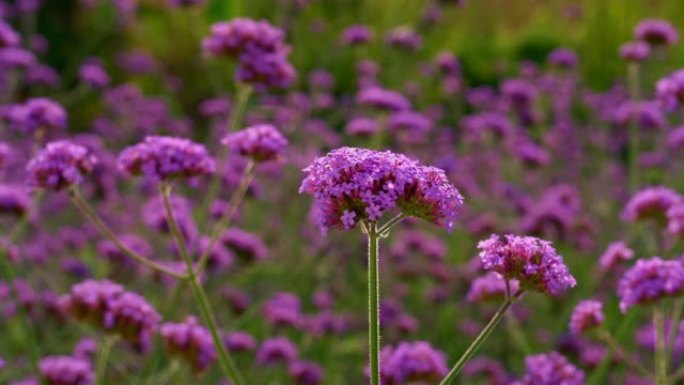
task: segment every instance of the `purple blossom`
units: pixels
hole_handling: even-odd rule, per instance
[[[23,48],[17,47],[6,47],[4,48],[0,48],[0,68],[7,70],[12,69],[27,69],[36,64],[36,58],[32,52]]]
[[[323,369],[317,363],[306,361],[297,361],[289,365],[289,373],[291,377],[296,385],[318,385],[322,383],[323,375]]]
[[[303,316],[301,312],[301,306],[299,298],[295,294],[284,292],[276,293],[276,294],[263,305],[262,311],[266,321],[273,326],[288,326],[297,327],[301,325],[303,321]]]
[[[466,296],[467,301],[478,303],[502,300],[509,294],[512,295],[516,294],[520,288],[519,282],[516,280],[510,280],[507,285],[506,280],[496,273],[488,273],[487,275],[474,279]],[[510,293],[507,292],[508,289]]]
[[[632,101],[630,100],[623,103],[614,111],[613,122],[622,126],[627,126],[631,124],[635,124],[644,129],[652,130],[666,126],[667,120],[658,102],[650,101]]]
[[[637,40],[643,41],[653,46],[673,45],[677,42],[679,37],[677,31],[672,24],[668,21],[660,19],[644,19],[636,27],[634,33]]]
[[[313,195],[319,216],[319,223],[323,232],[331,228],[349,228],[351,223],[350,212],[354,212],[356,223],[360,220],[377,220],[387,211],[397,208],[407,215],[423,219],[450,230],[453,228],[458,209],[463,205],[463,199],[458,190],[449,183],[443,171],[434,167],[423,166],[401,154],[396,154],[389,151],[381,152],[363,149],[345,147],[333,151],[323,157],[316,160],[304,170],[306,175],[300,188],[300,193],[307,193]],[[345,214],[345,223],[341,220]]]
[[[0,214],[10,215],[20,217],[26,215],[32,206],[32,201],[25,188],[11,185],[0,184]]]
[[[634,251],[627,246],[624,241],[617,241],[609,244],[606,250],[602,255],[599,260],[599,264],[602,268],[607,270],[611,270],[617,267],[621,263],[631,259],[634,257]]]
[[[53,190],[57,191],[73,185],[82,183],[86,175],[91,173],[97,161],[94,155],[86,148],[65,140],[48,143],[28,164],[27,169],[29,176],[29,185],[31,186]]]
[[[264,341],[258,350],[256,359],[259,364],[264,365],[272,365],[280,363],[288,365],[292,363],[297,359],[298,353],[297,347],[291,341],[284,337],[274,337],[276,338],[271,338]]]
[[[39,370],[47,385],[92,385],[94,382],[94,373],[90,363],[84,359],[68,356],[49,356],[41,359],[39,365]]]
[[[368,137],[373,135],[378,132],[380,128],[378,122],[374,119],[362,117],[357,117],[350,120],[347,124],[345,130],[346,133],[352,136],[361,136]]]
[[[479,255],[485,269],[498,273],[506,279],[518,279],[521,289],[551,294],[558,294],[576,285],[576,280],[570,273],[562,258],[551,245],[551,243],[534,237],[509,235],[492,235],[489,239],[481,241],[478,245]]]
[[[265,162],[278,159],[281,155],[288,143],[287,139],[273,126],[269,124],[261,124],[246,128],[243,130],[229,134],[222,139],[222,144],[229,147],[233,151],[242,156],[250,158],[257,162]]]
[[[667,210],[666,214],[668,222],[667,227],[667,231],[671,234],[680,237],[684,237],[684,203],[678,203]]]
[[[622,45],[619,50],[620,57],[629,62],[634,62],[638,63],[642,62],[647,59],[650,55],[651,51],[650,47],[647,43],[640,41],[634,41],[632,42],[627,42]]]
[[[411,106],[409,101],[404,96],[397,92],[377,87],[369,87],[361,90],[356,97],[356,102],[360,105],[391,111],[398,111],[410,109]]]
[[[27,100],[24,104],[13,106],[9,112],[8,117],[12,125],[17,129],[27,134],[32,134],[42,131],[51,131],[57,129],[65,129],[67,122],[67,114],[63,107],[55,101],[45,98],[36,98]]]
[[[110,78],[99,59],[94,58],[90,58],[83,63],[79,69],[79,77],[84,83],[95,88],[106,88],[110,83]]]
[[[634,194],[623,210],[621,216],[624,221],[631,223],[646,220],[654,220],[659,223],[665,223],[667,211],[673,206],[682,202],[682,197],[674,191],[666,187],[660,186],[646,188]]]
[[[341,39],[343,43],[347,45],[354,46],[366,44],[370,42],[373,38],[373,33],[367,26],[363,25],[351,25],[345,29],[342,33]]]
[[[585,381],[585,377],[584,373],[573,365],[562,355],[556,352],[552,352],[547,354],[542,354],[526,357],[525,364],[527,372],[522,379],[513,383],[512,385],[584,385]]]
[[[385,36],[385,41],[388,45],[413,51],[416,51],[420,49],[422,45],[422,39],[420,35],[413,30],[409,28],[405,27],[398,27],[387,32]]]
[[[20,35],[8,24],[4,21],[0,19],[0,48],[10,47],[14,47],[19,45],[21,40]]]
[[[554,50],[549,54],[548,59],[549,63],[555,66],[568,69],[573,68],[577,66],[578,59],[577,55],[573,50],[566,48],[559,48]]]
[[[259,262],[268,258],[268,248],[261,238],[256,234],[236,228],[230,228],[223,233],[220,238],[220,241],[225,247],[234,252],[237,257],[246,262]]]
[[[217,355],[211,334],[208,329],[198,324],[197,320],[193,317],[188,317],[183,323],[164,323],[160,329],[160,333],[164,342],[165,348],[169,355],[179,357],[185,361],[191,366],[194,373],[201,373],[208,369],[217,359]]]
[[[185,178],[199,176],[213,173],[215,169],[215,163],[204,146],[183,138],[156,136],[147,136],[143,142],[124,149],[119,156],[119,168],[130,175],[142,175],[153,179],[164,180],[175,178]]]
[[[617,293],[620,298],[620,309],[624,313],[631,307],[637,305],[645,305],[659,300],[664,297],[672,297],[681,295],[684,291],[684,268],[680,261],[665,261],[658,257],[654,257],[647,260],[642,259],[637,261],[635,265],[623,275],[618,285]]]
[[[605,317],[603,313],[603,305],[601,302],[594,300],[585,300],[578,303],[571,316],[569,328],[572,333],[578,334],[586,332],[594,328],[599,327],[604,323]]]
[[[433,348],[428,342],[422,341],[414,342],[401,342],[396,347],[388,346],[384,347],[380,353],[380,364],[381,380],[383,385],[397,385],[413,383],[436,384],[446,375],[448,371],[445,354]]]
[[[231,352],[237,353],[238,352],[252,351],[256,349],[257,345],[256,339],[251,335],[245,332],[241,332],[237,331],[225,336],[223,340],[227,349]]]
[[[667,111],[673,111],[684,104],[684,70],[679,70],[659,80],[656,84],[656,94],[657,98]]]

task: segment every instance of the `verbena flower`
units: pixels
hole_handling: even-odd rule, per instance
[[[380,353],[380,360],[381,382],[384,385],[399,385],[412,383],[429,384],[437,384],[448,372],[445,354],[433,348],[428,342],[422,341],[414,342],[401,342],[396,347],[388,346],[384,347]]]
[[[607,249],[602,255],[599,260],[599,264],[602,268],[607,270],[611,270],[618,266],[621,263],[630,259],[634,258],[634,251],[627,246],[624,241],[617,241],[608,245]]]
[[[269,124],[261,124],[246,128],[243,130],[226,135],[222,140],[222,144],[227,146],[233,151],[242,156],[250,158],[256,162],[265,162],[275,160],[281,155],[288,143],[287,139],[273,126]]]
[[[94,371],[89,361],[83,359],[70,356],[49,356],[41,359],[39,363],[39,370],[47,385],[92,385],[94,382]]]
[[[21,38],[19,34],[8,24],[4,21],[0,21],[0,48],[11,47],[17,46],[21,43]]]
[[[140,175],[160,180],[166,180],[176,178],[185,178],[205,175],[213,173],[215,169],[215,163],[204,146],[182,138],[158,136],[147,136],[143,142],[124,149],[118,157],[119,168],[130,175]]]
[[[653,46],[674,45],[678,40],[678,32],[670,22],[660,19],[644,19],[636,27],[634,33],[637,40],[643,41]]]
[[[0,214],[11,215],[18,217],[26,215],[32,206],[32,202],[25,188],[11,185],[0,184]]]
[[[478,244],[479,256],[486,270],[493,271],[510,280],[517,279],[522,289],[551,294],[558,294],[576,285],[576,280],[570,273],[562,258],[551,245],[551,243],[534,237],[510,235],[494,235]]]
[[[96,88],[104,88],[109,86],[111,80],[108,74],[104,68],[100,60],[95,58],[89,58],[79,67],[79,77],[81,81],[90,86]]]
[[[638,63],[643,61],[647,59],[650,55],[651,51],[650,47],[647,43],[639,41],[634,41],[625,43],[620,47],[619,51],[620,57],[629,62],[634,62]]]
[[[578,58],[576,53],[572,50],[567,48],[559,48],[554,50],[548,55],[548,59],[549,63],[555,66],[568,69],[576,67],[578,62]]]
[[[13,106],[9,112],[8,117],[12,126],[24,133],[29,134],[44,130],[49,131],[56,129],[62,129],[66,127],[67,119],[67,114],[65,110],[59,103],[47,98],[33,98],[20,105]]]
[[[584,385],[585,374],[580,370],[569,362],[564,356],[556,352],[552,352],[547,354],[542,354],[530,356],[525,359],[526,373],[522,379],[513,383],[512,385]]]
[[[180,357],[190,365],[194,373],[201,373],[208,369],[218,358],[211,334],[208,329],[198,324],[196,318],[192,317],[188,317],[183,323],[164,323],[160,329],[160,334],[164,342],[165,348],[169,355],[176,357]]]
[[[508,294],[513,295],[517,293],[520,287],[518,280],[510,280],[507,287],[506,280],[496,273],[490,273],[484,276],[476,278],[471,284],[470,288],[466,296],[466,299],[471,302],[479,303],[492,301],[503,300],[506,296]],[[511,292],[507,293],[507,289]]]
[[[360,90],[356,97],[356,101],[359,105],[364,106],[372,107],[383,110],[392,111],[401,111],[410,109],[411,105],[409,101],[401,94],[395,91],[385,89],[378,87],[368,87]]]
[[[231,352],[240,352],[251,351],[255,350],[257,346],[257,342],[255,338],[251,335],[245,332],[238,331],[229,334],[223,338],[226,348]]]
[[[673,297],[678,296],[684,293],[684,266],[678,261],[666,261],[658,257],[654,257],[650,259],[644,259],[638,260],[634,266],[626,272],[619,282],[618,286],[617,293],[620,298],[620,308],[623,313],[635,305],[646,305],[657,301],[666,297]]]
[[[656,94],[657,98],[667,111],[672,111],[684,105],[684,70],[679,70],[659,80],[656,84]]]
[[[65,140],[48,143],[28,164],[27,168],[29,183],[30,186],[48,189],[57,191],[73,185],[82,183],[86,175],[91,173],[98,160],[95,157],[89,150],[84,147]]]
[[[323,157],[316,160],[304,170],[306,175],[300,188],[300,193],[307,193],[313,195],[319,218],[319,224],[322,230],[326,231],[331,228],[352,229],[359,220],[377,221],[387,211],[397,209],[406,215],[423,219],[449,230],[453,229],[458,210],[463,204],[463,198],[455,187],[449,183],[443,171],[434,167],[423,166],[401,154],[396,154],[389,151],[381,152],[363,149],[344,147],[333,151]]]
[[[289,365],[289,374],[295,385],[318,385],[322,383],[323,375],[323,370],[320,365],[309,361],[297,361]]]
[[[646,188],[634,194],[622,211],[621,216],[623,220],[631,223],[646,220],[654,220],[659,223],[665,223],[666,219],[666,214],[669,209],[682,201],[681,195],[666,187],[659,186]]]
[[[286,364],[291,364],[297,359],[298,353],[297,346],[288,339],[284,337],[275,337],[263,341],[257,353],[256,359],[258,363],[262,365]]]
[[[571,316],[569,328],[572,333],[580,334],[600,326],[604,323],[605,317],[603,313],[603,305],[601,302],[594,300],[585,300],[578,303]]]
[[[373,38],[373,33],[367,26],[363,25],[351,25],[345,29],[342,33],[341,40],[344,44],[348,45],[353,46],[361,45],[369,43]]]

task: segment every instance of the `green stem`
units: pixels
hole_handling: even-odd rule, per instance
[[[668,338],[666,342],[666,358],[668,365],[671,358],[675,343],[683,310],[684,310],[684,299],[678,299],[675,303],[673,309],[669,331]]]
[[[391,219],[377,230],[378,234],[380,237],[384,237],[388,235],[390,230],[396,225],[406,218],[406,216],[404,213],[400,213]]]
[[[200,258],[198,266],[196,270],[198,275],[201,275],[208,261],[211,251],[221,235],[230,224],[231,220],[245,196],[253,178],[255,165],[254,161],[250,160],[246,166],[237,189],[233,194],[225,211],[212,230],[208,247]]]
[[[667,366],[666,349],[664,337],[665,322],[664,317],[664,304],[658,304],[654,306],[653,315],[653,321],[656,335],[655,342],[655,381],[656,385],[668,385],[667,372]]]
[[[115,343],[117,339],[115,336],[108,336],[103,338],[99,347],[97,355],[95,371],[95,379],[94,384],[99,385],[103,385],[106,375],[106,371],[110,353],[112,348]]]
[[[459,373],[493,331],[504,316],[510,307],[521,294],[521,291],[512,297],[508,297],[497,311],[489,322],[467,349],[444,379],[441,381],[440,385],[449,385],[455,381]]]
[[[174,216],[170,200],[171,189],[171,185],[163,182],[160,186],[160,191],[168,224],[172,235],[177,245],[181,257],[185,263],[188,276],[187,280],[195,297],[205,323],[211,333],[214,344],[219,356],[219,361],[225,374],[230,380],[233,385],[243,385],[245,384],[237,368],[220,336],[217,323],[205,291],[199,283],[192,260],[188,252],[185,239]]]
[[[368,247],[368,300],[369,322],[369,348],[370,370],[371,385],[380,385],[380,380],[379,353],[380,347],[379,301],[379,272],[378,243],[379,237],[376,222],[371,222],[367,224]]]
[[[202,216],[199,222],[202,229],[205,223],[209,215],[211,205],[220,194],[221,187],[221,183],[225,170],[228,154],[228,146],[222,146],[216,171],[211,180],[205,200],[200,213]],[[249,98],[253,90],[249,85],[237,84],[237,93],[230,117],[228,128],[229,133],[236,131],[242,122],[243,118]]]
[[[634,192],[638,189],[639,183],[639,169],[638,164],[639,150],[639,127],[636,119],[631,118],[629,124],[629,181],[630,191]],[[640,75],[639,77],[640,68],[638,63],[630,62],[628,65],[628,85],[630,96],[633,101],[638,101],[640,97]]]
[[[74,186],[69,191],[70,197],[72,202],[81,212],[100,232],[104,236],[108,239],[123,253],[147,267],[158,272],[183,280],[187,277],[167,267],[148,259],[144,255],[139,254],[122,243],[118,237],[104,222],[97,213],[83,197],[78,188]]]
[[[612,351],[623,359],[630,367],[638,372],[642,375],[649,378],[651,377],[651,374],[639,361],[635,360],[633,356],[624,350],[608,331],[604,329],[600,329],[599,334],[600,338],[609,346]]]

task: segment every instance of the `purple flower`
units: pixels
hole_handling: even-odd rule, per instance
[[[680,237],[684,237],[684,203],[678,203],[667,210],[666,214],[668,222],[667,227],[667,231],[671,234]]]
[[[289,364],[293,362],[297,359],[298,353],[297,347],[289,340],[283,336],[264,340],[258,352],[256,359],[259,364],[264,365],[272,365],[280,363],[285,364]]]
[[[620,298],[620,309],[624,313],[631,307],[635,305],[645,305],[656,301],[664,297],[669,297],[678,296],[684,293],[684,268],[680,261],[665,261],[658,257],[654,257],[647,260],[638,260],[634,266],[624,274],[618,285],[617,293]]]
[[[634,62],[638,63],[644,61],[650,56],[651,50],[648,44],[641,41],[634,41],[632,42],[627,42],[622,45],[619,50],[620,57],[629,62]]]
[[[576,67],[578,61],[577,54],[573,50],[566,48],[559,48],[554,50],[549,54],[548,59],[549,63],[555,66],[568,69]]]
[[[198,324],[197,320],[193,317],[188,317],[183,323],[164,323],[160,329],[160,333],[164,342],[165,348],[169,355],[179,357],[188,363],[192,368],[193,372],[197,374],[205,371],[216,361],[217,355],[211,334],[208,329]]]
[[[660,186],[646,188],[636,193],[629,201],[623,210],[621,216],[624,221],[631,223],[646,220],[654,220],[659,223],[665,223],[667,211],[673,206],[682,202],[682,197],[674,191],[666,187]]]
[[[674,45],[678,40],[678,33],[671,23],[665,20],[657,19],[644,19],[636,27],[634,33],[637,40],[643,41],[653,46]]]
[[[178,8],[196,6],[204,4],[205,0],[168,0],[170,6]]]
[[[32,134],[43,130],[48,131],[65,128],[67,123],[67,114],[63,107],[58,103],[46,98],[35,98],[29,100],[23,104],[12,107],[9,113],[8,117],[12,125],[17,129],[27,134]]]
[[[256,349],[257,343],[255,338],[251,335],[245,332],[241,332],[237,331],[239,332],[234,332],[228,335],[223,338],[224,343],[227,349],[232,352],[239,352],[252,351]]]
[[[99,59],[91,58],[85,61],[81,66],[79,70],[79,78],[86,84],[95,88],[106,88],[110,83],[110,78]]]
[[[14,216],[21,217],[27,214],[31,207],[32,203],[27,191],[22,187],[10,185],[0,184],[0,214],[12,215]]]
[[[479,255],[485,269],[498,273],[506,279],[518,279],[521,289],[553,294],[557,294],[576,285],[576,280],[570,273],[562,258],[551,245],[551,243],[534,237],[509,235],[492,235],[489,239],[481,241],[478,245]]]
[[[265,260],[268,256],[269,251],[266,245],[260,237],[256,234],[252,233],[236,228],[230,228],[223,233],[220,238],[220,241],[225,247],[234,252],[237,257],[244,261],[251,262],[259,262]]]
[[[368,137],[378,132],[380,128],[378,122],[374,119],[362,117],[358,117],[350,120],[347,124],[345,129],[346,133],[352,136],[361,136]]]
[[[397,385],[413,383],[430,384],[436,384],[447,374],[448,370],[444,353],[434,349],[428,342],[422,341],[414,342],[401,342],[396,347],[388,346],[384,347],[380,353],[380,368],[382,383],[384,385]]]
[[[510,382],[509,377],[502,363],[493,359],[485,357],[478,357],[469,361],[463,369],[463,376],[467,378],[473,378],[471,377],[481,376],[489,380],[489,385],[508,385]]]
[[[492,301],[503,300],[508,294],[513,295],[519,291],[520,286],[518,280],[510,280],[507,285],[506,280],[496,273],[488,273],[487,275],[475,279],[471,284],[470,289],[466,295],[466,299],[471,302],[479,303]],[[510,289],[510,293],[506,292]]]
[[[183,138],[156,136],[147,136],[143,142],[124,149],[119,156],[119,168],[131,175],[142,175],[153,179],[164,180],[175,178],[185,178],[199,176],[213,173],[215,169],[215,163],[204,146]]]
[[[538,95],[538,90],[535,85],[524,79],[507,79],[502,83],[501,88],[502,95],[507,99],[513,108],[518,109],[528,109],[535,103]]]
[[[409,28],[405,27],[398,27],[387,32],[385,39],[386,43],[391,46],[405,49],[415,51],[421,48],[422,44],[422,38],[416,32]]]
[[[599,264],[602,268],[607,270],[611,270],[618,266],[622,262],[632,259],[634,256],[634,251],[627,246],[624,241],[618,241],[610,244],[600,258]]]
[[[445,228],[450,231],[453,227],[458,210],[463,204],[463,198],[455,187],[449,183],[443,171],[434,167],[423,166],[401,154],[396,154],[389,151],[381,152],[363,149],[345,147],[333,151],[323,157],[316,160],[304,170],[306,175],[299,192],[313,195],[319,216],[319,223],[323,232],[331,228],[350,228],[352,218],[350,212],[355,212],[354,221],[367,220],[376,221],[387,211],[397,208],[407,215],[423,219]]]
[[[4,21],[0,19],[0,48],[10,47],[14,47],[20,44],[21,39],[18,33],[8,24]]]
[[[318,385],[322,383],[323,375],[323,370],[317,363],[306,361],[297,361],[289,365],[289,373],[291,377],[296,385]]]
[[[222,139],[222,144],[227,146],[233,151],[241,155],[252,159],[256,162],[265,162],[275,160],[281,155],[288,143],[287,139],[273,126],[269,124],[261,124],[246,128],[243,130],[229,134]]]
[[[343,31],[341,39],[343,43],[347,45],[354,46],[366,44],[370,42],[373,38],[373,33],[367,26],[363,25],[351,25]]]
[[[92,385],[94,382],[94,373],[92,368],[90,362],[79,358],[68,356],[49,356],[41,359],[39,365],[39,370],[47,385]]]
[[[571,316],[569,328],[572,333],[579,334],[600,326],[604,323],[605,318],[603,312],[603,305],[601,302],[594,300],[585,300],[578,303]]]
[[[664,107],[664,108],[671,112],[684,104],[684,70],[679,70],[659,80],[656,84],[656,94],[657,98]]]
[[[547,354],[541,354],[525,358],[525,364],[527,372],[522,379],[513,383],[512,385],[584,385],[584,380],[585,376],[583,372],[574,366],[562,355],[556,352],[552,352]]]
[[[36,58],[32,52],[23,48],[17,47],[8,47],[4,48],[0,48],[0,68],[5,70],[14,69],[28,69],[36,63]]]
[[[265,320],[270,324],[274,326],[288,326],[297,327],[301,325],[303,321],[303,316],[301,310],[301,306],[299,298],[295,294],[284,292],[277,293],[264,304],[262,309]]]
[[[388,122],[388,127],[391,132],[401,137],[407,141],[407,143],[418,143],[423,141],[432,128],[432,122],[426,115],[413,111],[405,110],[393,113]]]
[[[650,101],[633,101],[629,100],[621,104],[614,112],[613,120],[617,125],[626,126],[630,124],[635,124],[644,129],[652,130],[666,126],[667,120],[658,102]]]
[[[63,188],[82,183],[86,175],[91,172],[98,160],[86,148],[72,143],[68,141],[58,141],[49,143],[28,163],[27,168],[29,175],[29,185],[36,187],[48,189],[57,191]]]
[[[377,108],[382,110],[395,111],[408,110],[411,106],[409,101],[404,96],[397,92],[377,87],[369,87],[361,90],[356,97],[356,101],[359,105]]]

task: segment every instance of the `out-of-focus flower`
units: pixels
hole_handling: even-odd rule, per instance
[[[396,154],[389,151],[381,152],[363,149],[345,147],[332,151],[327,155],[314,161],[310,166],[305,169],[306,176],[300,188],[300,193],[308,193],[314,196],[321,229],[325,231],[331,228],[352,229],[359,220],[377,221],[386,211],[397,208],[406,215],[423,219],[450,230],[453,228],[458,209],[463,205],[463,198],[455,187],[449,183],[443,171],[434,167],[423,166],[401,154]]]
[[[620,47],[619,51],[620,57],[629,62],[635,62],[639,63],[647,59],[650,55],[651,51],[650,47],[647,43],[640,41],[634,41],[625,43]]]
[[[513,385],[584,385],[585,374],[573,365],[562,355],[556,352],[552,352],[547,354],[541,354],[525,358],[526,374],[522,379],[513,383]]]
[[[41,359],[39,365],[39,370],[47,385],[93,385],[94,381],[94,373],[90,363],[86,360],[79,358],[68,356],[49,356]]]
[[[257,162],[264,162],[276,160],[282,153],[288,143],[287,139],[273,126],[269,124],[263,124],[252,126],[240,131],[229,134],[222,139],[222,144],[229,147],[233,151],[242,156],[247,157]]]
[[[119,168],[131,175],[142,175],[153,179],[164,180],[176,178],[185,178],[211,174],[215,169],[215,162],[209,155],[203,145],[195,143],[187,139],[173,137],[149,136],[142,142],[127,148],[119,155]]]
[[[67,122],[67,114],[64,108],[58,103],[52,100],[45,98],[35,98],[29,100],[23,104],[13,106],[9,112],[8,117],[13,127],[27,134],[32,134],[40,131],[44,131],[48,132],[57,129],[65,129]]]
[[[0,19],[0,48],[19,46],[21,40],[20,35],[8,24],[4,21]]]
[[[523,237],[509,234],[504,236],[492,235],[489,239],[481,241],[478,245],[480,252],[479,256],[485,269],[498,273],[506,279],[518,279],[521,289],[551,294],[558,294],[576,285],[576,280],[570,273],[562,258],[551,245],[551,243],[534,237]]]
[[[605,319],[603,312],[603,305],[601,302],[594,300],[585,300],[578,303],[571,316],[569,328],[572,333],[580,334],[602,325]]]
[[[259,364],[266,365],[272,365],[281,363],[286,365],[292,363],[297,359],[298,353],[297,347],[289,340],[283,337],[275,337],[264,341],[258,350],[256,359]]]
[[[401,342],[396,347],[388,346],[384,347],[380,353],[380,371],[383,384],[389,385],[414,383],[429,384],[436,384],[447,374],[448,370],[444,353],[434,349],[428,342],[420,341],[414,342]]]
[[[342,42],[347,45],[354,46],[366,44],[370,42],[373,38],[373,33],[367,26],[363,25],[353,25],[346,28],[343,32],[341,38]]]
[[[615,268],[620,264],[625,261],[632,259],[634,256],[634,251],[627,246],[624,241],[617,241],[610,244],[600,258],[599,264],[602,268],[607,270],[611,270]]]
[[[289,365],[289,373],[291,377],[296,385],[318,385],[322,383],[323,375],[323,368],[319,365],[313,362],[307,361],[297,361]]]
[[[89,150],[82,146],[74,144],[68,141],[55,141],[47,144],[45,148],[38,153],[27,165],[27,169],[29,176],[29,185],[36,187],[48,189],[57,191],[73,185],[82,183],[86,175],[90,174],[98,160],[94,157]]]
[[[658,99],[664,107],[666,109],[670,111],[674,110],[684,104],[684,70],[679,70],[659,80],[656,84],[656,95]]]
[[[668,21],[660,19],[644,19],[636,27],[634,33],[637,40],[643,41],[653,46],[673,45],[677,42],[679,37],[677,31],[672,24]]]
[[[659,223],[664,224],[666,220],[666,213],[672,207],[682,202],[682,197],[676,192],[666,187],[660,186],[646,188],[636,193],[629,201],[623,210],[621,216],[624,221],[631,223],[646,220],[654,220]]]
[[[79,69],[79,78],[86,84],[97,89],[107,87],[110,83],[110,78],[99,59],[94,58],[90,58],[83,63]]]
[[[554,50],[549,54],[548,59],[549,63],[557,67],[569,69],[573,68],[577,66],[578,59],[577,55],[573,50],[566,48],[559,48]]]
[[[620,308],[623,313],[627,311],[630,307],[637,305],[645,305],[659,300],[665,297],[672,297],[681,295],[684,291],[684,266],[678,261],[665,261],[658,257],[654,257],[647,260],[644,259],[638,260],[634,266],[624,274],[618,285],[617,293],[620,298]]]
[[[477,303],[503,300],[508,294],[513,295],[519,291],[520,287],[518,280],[510,280],[507,285],[506,280],[496,273],[490,273],[482,277],[476,278],[472,283],[466,297],[468,301]]]
[[[369,87],[361,90],[356,97],[356,101],[359,105],[371,107],[389,111],[397,111],[408,110],[411,106],[409,101],[404,96],[397,92],[377,87]]]
[[[211,333],[204,327],[198,324],[196,318],[192,317],[188,317],[183,323],[165,323],[161,326],[160,331],[166,349],[169,355],[179,357],[188,363],[191,367],[194,373],[200,373],[208,369],[217,358],[216,350],[212,338]]]
[[[388,31],[385,37],[385,41],[388,45],[413,51],[416,51],[420,49],[422,45],[422,39],[420,35],[413,30],[409,28],[405,27],[399,27]]]
[[[0,184],[0,214],[21,217],[27,214],[31,207],[32,203],[27,191],[22,187],[10,185]]]

